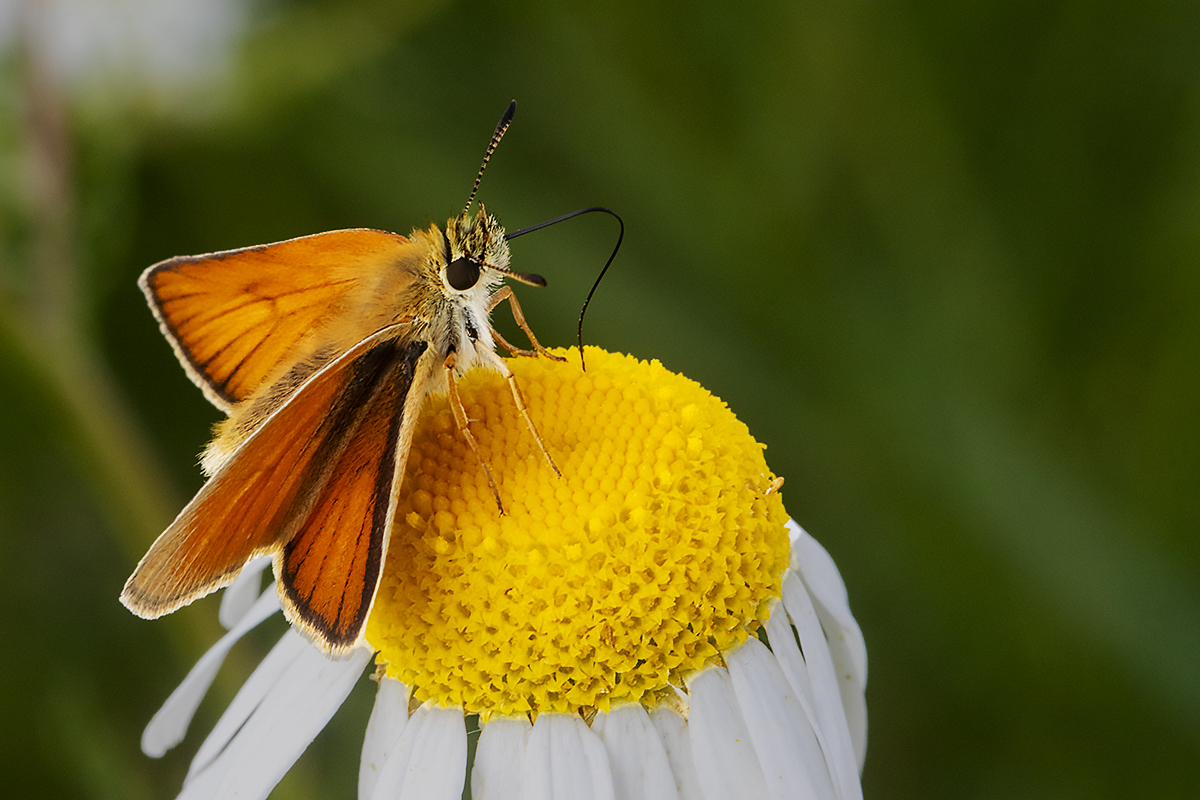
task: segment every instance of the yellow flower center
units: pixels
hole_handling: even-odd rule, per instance
[[[563,475],[554,475],[517,410],[505,378],[490,370],[475,370],[458,382],[472,431],[498,483],[505,514],[500,514],[480,463],[458,431],[445,396],[426,401],[415,433],[380,588],[367,625],[367,636],[387,674],[411,686],[415,697],[483,715],[578,710],[653,699],[653,694],[740,643],[765,620],[788,561],[787,516],[758,444],[725,404],[694,382],[653,363],[588,347],[585,373],[574,350],[565,364],[540,357],[510,360],[535,425]]]

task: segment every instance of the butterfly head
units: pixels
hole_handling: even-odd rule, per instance
[[[446,290],[454,294],[471,293],[478,285],[483,285],[490,291],[505,277],[510,277],[520,282],[537,286],[546,286],[545,279],[536,274],[515,272],[509,268],[509,251],[504,230],[495,217],[488,214],[481,203],[478,213],[472,216],[465,208],[462,214],[449,220],[443,235],[445,263],[440,273]]]
[[[443,236],[443,251],[444,265],[441,270],[441,276],[445,289],[452,294],[470,293],[482,284],[489,289],[495,286],[508,271],[509,252],[503,229],[495,218],[489,215],[481,205],[478,213],[470,217],[466,212],[448,221]]]

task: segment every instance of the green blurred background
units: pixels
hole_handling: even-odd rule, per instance
[[[261,243],[344,226],[408,231],[459,211],[494,123],[513,96],[522,104],[480,194],[510,230],[589,204],[616,208],[628,224],[625,246],[588,313],[589,342],[660,361],[710,387],[748,423],[786,483],[786,507],[837,559],[868,643],[870,736],[864,783],[868,798],[1195,797],[1200,785],[1200,162],[1200,5],[1186,2],[882,2],[504,3],[58,2],[0,7],[0,598],[5,646],[0,649],[0,770],[8,797],[168,798],[175,794],[194,748],[281,626],[269,626],[236,650],[184,745],[158,762],[139,754],[140,729],[218,631],[213,597],[154,624],[133,618],[115,599],[138,556],[201,483],[196,458],[218,413],[185,378],[134,286],[141,269],[163,258]],[[516,290],[543,342],[570,344],[580,303],[613,244],[613,221],[594,215],[513,242],[515,267],[547,275],[549,288]],[[366,680],[274,796],[351,798],[371,688]]]

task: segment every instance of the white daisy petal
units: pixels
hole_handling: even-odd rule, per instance
[[[248,611],[261,594],[261,573],[272,561],[268,555],[247,562],[238,576],[223,592],[218,612],[218,621],[227,630],[232,629]]]
[[[796,635],[782,602],[776,602],[766,625],[770,646],[792,688],[796,693],[814,729],[818,730],[818,738],[820,738],[819,728],[814,709],[813,691],[805,662],[796,639]]]
[[[725,656],[734,691],[772,797],[781,800],[798,797],[835,800],[835,795],[824,756],[796,695],[789,685],[772,652],[758,638],[750,637],[745,643]]]
[[[712,667],[702,671],[688,682],[689,700],[688,728],[692,744],[692,754],[698,778],[706,798],[717,799],[766,798],[770,796],[753,744],[737,702],[728,672],[722,667]]]
[[[260,663],[239,690],[195,755],[185,779],[185,784],[217,758],[285,672],[309,645],[300,634],[290,628]]]
[[[614,800],[613,781],[604,745],[577,714],[544,713],[539,715],[530,733],[526,749],[526,796],[532,800]]]
[[[532,727],[526,718],[500,718],[484,724],[480,735],[471,777],[472,800],[521,800],[525,797],[523,776],[526,746]]]
[[[788,525],[793,535],[793,562],[798,564],[802,578],[813,599],[819,620],[826,633],[848,722],[858,768],[861,773],[866,754],[867,724],[865,689],[867,681],[867,654],[864,636],[849,608],[847,591],[835,564],[825,549],[796,523],[789,521]]]
[[[147,725],[142,737],[141,748],[146,755],[157,758],[180,742],[184,737],[197,708],[210,687],[232,646],[248,631],[279,610],[277,595],[273,586],[262,594],[235,626],[212,646],[200,659]]]
[[[814,709],[824,738],[831,772],[842,795],[848,799],[862,793],[858,777],[858,764],[852,742],[838,679],[836,675],[827,640],[805,586],[794,571],[787,571],[782,584],[783,604],[798,634],[808,674],[812,684]]]
[[[380,771],[400,737],[408,720],[408,689],[401,681],[385,677],[380,677],[376,700],[367,725],[361,757],[358,790],[359,800],[368,800],[373,794]]]
[[[304,641],[299,633],[290,630],[283,639],[298,639],[302,648],[287,664],[233,738],[212,763],[186,781],[179,800],[214,800],[225,797],[256,800],[265,798],[342,703],[360,677],[372,654],[368,648],[359,648],[343,661],[332,660]],[[270,654],[281,650],[283,640]],[[236,699],[228,711],[235,711]],[[246,686],[255,681],[253,675]]]
[[[661,739],[641,704],[629,704],[609,712],[597,714],[590,728],[603,742],[608,755],[616,800],[677,800],[676,783]]]
[[[843,640],[835,638],[829,642],[831,653],[836,671],[840,678],[839,685],[858,771],[860,775],[865,762],[867,740],[867,712],[865,694],[865,686],[851,673],[845,669],[849,659],[841,645]]]
[[[831,772],[839,797],[847,799],[862,797],[861,787],[855,767],[861,768],[861,762],[852,765],[846,760],[844,752],[840,755],[819,723],[815,710],[812,687],[807,665],[797,643],[795,634],[783,603],[777,603],[773,610],[767,626],[771,649],[789,683],[797,693],[805,714],[816,736]],[[861,705],[864,722],[863,732],[865,736],[865,703]],[[861,690],[858,694],[859,702],[863,703]]]
[[[831,745],[816,716],[812,687],[807,667],[783,603],[775,604],[767,624],[768,635],[772,652],[789,684],[796,693],[807,720],[817,739],[826,764],[834,778],[834,784],[840,798],[861,797],[861,788],[855,775],[850,776],[854,783],[847,792],[845,781],[830,764],[836,761],[835,747]]]
[[[834,561],[822,545],[792,520],[787,524],[797,533],[793,541],[794,560],[821,616],[827,615],[836,622],[837,635],[845,640],[847,655],[850,659],[852,672],[859,677],[864,687],[867,680],[867,652],[864,637],[850,609],[847,590]],[[833,630],[828,622],[822,617],[822,623],[828,633],[833,634]],[[830,634],[830,639],[838,638]]]
[[[705,800],[693,760],[692,749],[687,722],[680,714],[670,708],[660,707],[650,713],[650,718],[659,734],[676,783],[676,789],[680,800]]]
[[[463,711],[459,708],[442,708],[427,702],[419,708],[406,723],[402,733],[379,772],[373,796],[377,800],[458,800],[462,795],[465,779],[467,744]]]

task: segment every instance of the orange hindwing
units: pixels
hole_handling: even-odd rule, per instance
[[[330,473],[311,509],[275,557],[275,573],[279,580],[281,600],[290,618],[335,653],[353,647],[362,633],[379,580],[394,513],[394,501],[402,480],[412,437],[412,424],[404,425],[406,418],[415,420],[425,393],[419,371],[420,359],[428,347],[423,340],[377,346],[375,356],[385,371],[338,455],[330,461]]]
[[[413,382],[426,341],[398,339],[401,326],[391,326],[365,339],[310,377],[228,458],[148,551],[126,584],[121,599],[134,613],[151,618],[166,614],[231,582],[249,558],[273,552],[289,616],[315,635],[331,651],[344,651],[358,640],[377,583],[390,520],[393,484],[404,469],[412,427],[402,425],[406,411],[414,415],[424,394]]]

